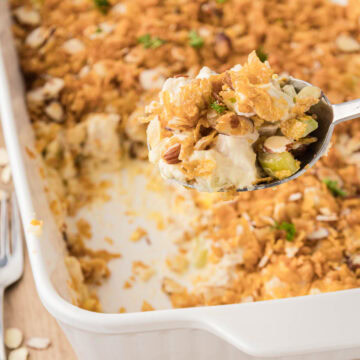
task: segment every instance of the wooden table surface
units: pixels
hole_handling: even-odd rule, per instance
[[[18,327],[23,333],[25,339],[32,337],[48,337],[51,341],[51,346],[45,350],[34,350],[30,349],[30,355],[29,360],[75,360],[77,359],[70,345],[61,329],[54,319],[43,306],[37,294],[27,254],[25,256],[25,263],[24,274],[21,280],[8,289],[5,294],[4,314],[5,328],[10,327]]]
[[[61,329],[53,317],[47,311],[43,306],[36,291],[34,280],[26,250],[25,251],[25,256],[24,273],[22,279],[6,290],[5,294],[4,313],[4,322],[5,328],[10,327],[18,327],[23,333],[25,339],[32,337],[48,337],[51,341],[51,346],[45,350],[34,350],[30,349],[30,355],[29,360],[75,360],[77,359],[70,345]],[[0,130],[0,147],[4,146]],[[8,191],[10,186],[5,187]]]

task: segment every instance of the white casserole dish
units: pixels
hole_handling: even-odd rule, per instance
[[[10,17],[6,2],[0,1],[0,107],[3,129],[13,171],[13,176],[25,230],[34,216],[44,221],[44,229],[40,238],[26,231],[27,246],[38,292],[43,304],[63,328],[80,360],[115,359],[175,359],[258,359],[262,358],[291,359],[354,359],[360,356],[360,337],[356,328],[360,321],[360,312],[357,307],[360,302],[360,289],[311,296],[244,304],[123,314],[103,314],[90,312],[77,308],[70,303],[67,288],[68,275],[64,263],[65,245],[51,214],[38,170],[38,160],[32,159],[27,155],[25,147],[33,148],[33,137],[31,125],[27,115],[21,78],[10,29]]]

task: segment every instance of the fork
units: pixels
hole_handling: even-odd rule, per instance
[[[22,234],[20,218],[15,194],[13,192],[10,197],[6,195],[0,200],[0,360],[6,360],[4,343],[3,308],[3,299],[5,288],[19,280],[23,272],[23,253]]]

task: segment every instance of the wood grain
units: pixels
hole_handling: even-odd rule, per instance
[[[30,360],[75,360],[77,359],[70,345],[61,329],[54,319],[43,306],[37,294],[28,258],[26,253],[25,260],[25,266],[23,278],[19,282],[8,289],[5,294],[4,315],[5,327],[17,327],[23,331],[25,339],[32,337],[48,337],[51,341],[51,346],[45,350],[34,350],[30,349]]]

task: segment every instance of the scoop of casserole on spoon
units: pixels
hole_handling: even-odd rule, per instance
[[[262,63],[253,51],[244,66],[238,65],[219,75],[205,66],[194,79],[184,76],[167,79],[159,96],[159,101],[154,101],[147,107],[145,121],[149,123],[147,131],[150,161],[158,165],[161,175],[165,178],[202,191],[225,191],[229,190],[248,191],[276,186],[300,176],[320,158],[327,150],[334,127],[339,122],[355,118],[360,115],[360,100],[332,106],[320,89],[304,81],[274,74],[268,63]]]

